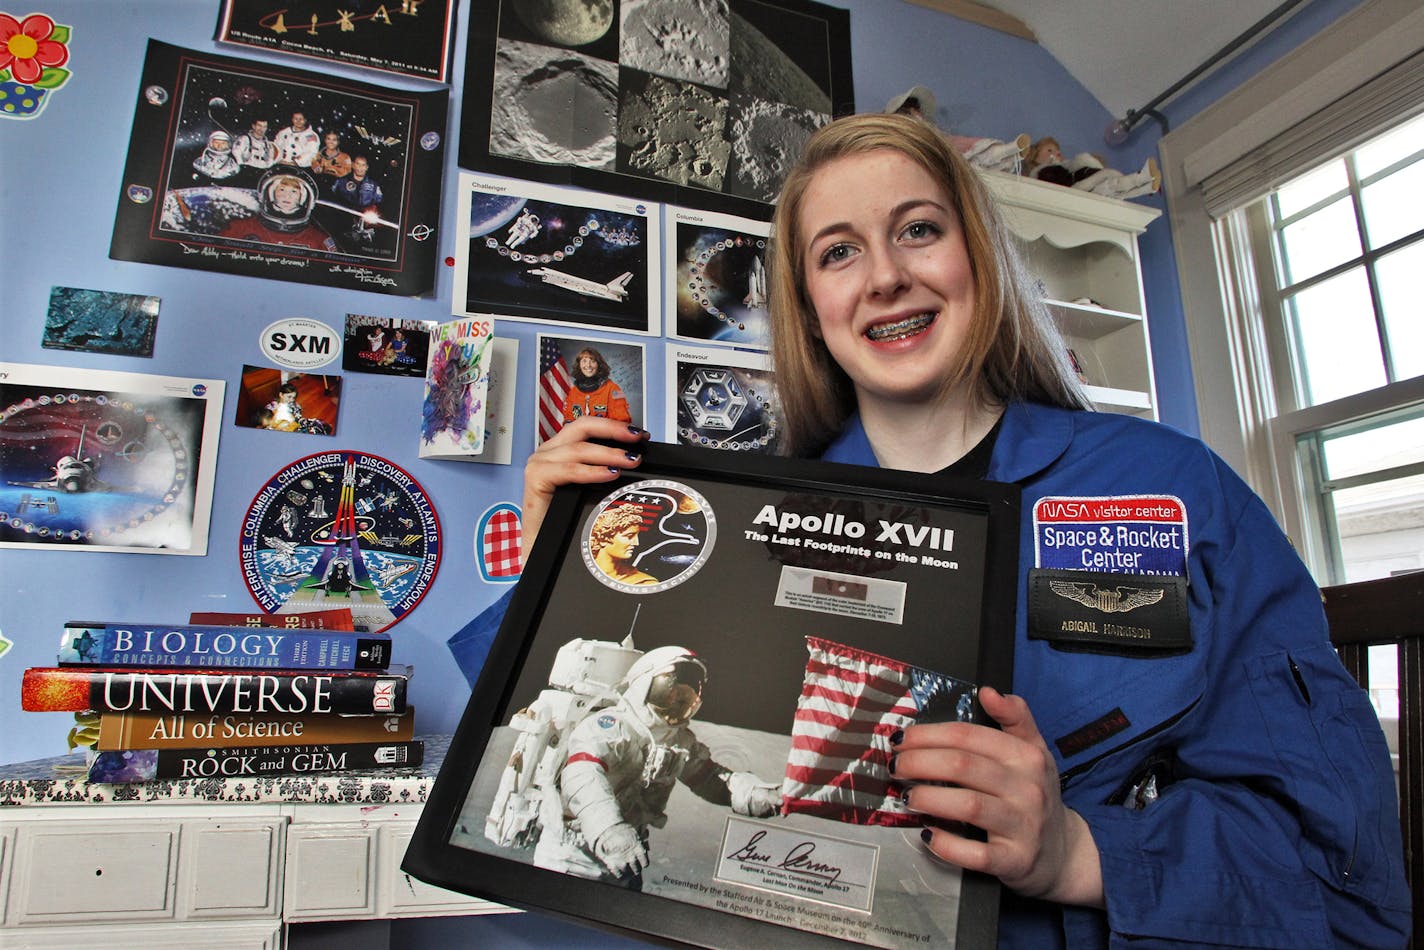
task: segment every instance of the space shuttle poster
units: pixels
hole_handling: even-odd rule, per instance
[[[453,315],[471,317],[490,314],[510,319],[657,336],[661,329],[660,205],[641,200],[486,175],[460,174]]]
[[[0,547],[191,555],[205,555],[224,392],[224,381],[8,363],[0,363]]]
[[[668,207],[666,239],[670,276],[667,285],[666,311],[675,322],[669,329],[669,336],[692,342],[766,350],[770,344],[767,265],[770,226],[767,222],[702,210]]]

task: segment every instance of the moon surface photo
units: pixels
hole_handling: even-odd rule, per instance
[[[809,0],[471,0],[465,103],[460,140],[461,167],[558,184],[577,184],[606,192],[683,204],[682,188],[707,192],[711,208],[755,217],[776,197],[789,164],[809,134],[836,113],[852,112],[848,11]]]

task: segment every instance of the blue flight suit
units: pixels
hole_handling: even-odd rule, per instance
[[[1019,585],[1013,690],[1026,700],[1060,770],[1064,802],[1085,818],[1100,849],[1106,911],[1065,907],[1004,893],[1000,947],[1401,947],[1410,926],[1395,789],[1385,741],[1370,704],[1330,648],[1318,589],[1262,501],[1204,444],[1167,427],[1124,416],[1012,403],[1006,409],[986,477],[1023,486]],[[1034,504],[1044,496],[1097,499],[1131,496],[1178,498],[1185,510],[1187,608],[1193,645],[1186,651],[1079,650],[1028,635],[1028,573],[1042,558]],[[862,465],[878,464],[858,417],[853,417],[823,458]]]

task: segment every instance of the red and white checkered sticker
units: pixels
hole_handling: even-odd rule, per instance
[[[475,535],[476,559],[482,579],[487,583],[510,583],[518,580],[522,570],[522,530],[521,513],[517,506],[506,502],[493,505],[481,515]]]

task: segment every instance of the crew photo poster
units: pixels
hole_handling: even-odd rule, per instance
[[[110,251],[111,258],[417,297],[433,291],[448,91],[410,92],[186,49],[150,40],[135,100],[135,112]]]

